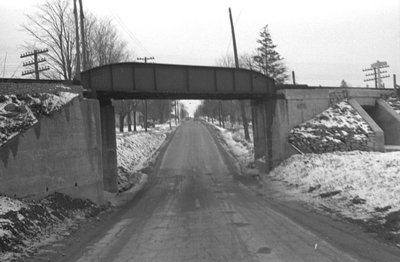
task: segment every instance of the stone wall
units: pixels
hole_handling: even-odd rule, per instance
[[[50,117],[44,117],[35,125],[0,148],[0,193],[19,198],[39,198],[56,191],[70,195],[74,197],[87,198],[99,204],[103,203],[103,185],[101,152],[102,148],[99,104],[97,100],[91,100],[76,98],[61,110]]]

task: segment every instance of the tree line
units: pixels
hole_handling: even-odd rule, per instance
[[[146,121],[143,115],[147,113],[147,120],[151,122],[156,122],[159,124],[163,124],[169,121],[175,121],[175,123],[179,123],[183,119],[189,116],[189,115],[184,105],[177,100],[147,100],[147,106],[145,100],[114,100],[113,103],[116,113],[118,117],[118,126],[120,132],[124,132],[124,126],[127,126],[129,132],[132,131],[137,131],[137,125],[141,125],[147,127]],[[142,118],[137,115],[138,113],[142,114]],[[140,119],[138,122],[135,120]]]

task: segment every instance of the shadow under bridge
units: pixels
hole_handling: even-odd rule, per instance
[[[100,109],[102,144],[103,176],[104,187],[106,191],[117,192],[117,163],[116,140],[114,109],[110,99],[218,99],[222,100],[229,99],[236,99],[240,100],[247,99],[262,102],[274,100],[277,96],[274,80],[258,72],[245,69],[241,69],[221,67],[195,66],[147,63],[118,63],[97,67],[81,73],[81,83],[85,90],[85,97],[98,99],[100,103]]]

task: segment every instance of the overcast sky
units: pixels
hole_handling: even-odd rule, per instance
[[[353,86],[365,86],[363,69],[368,67],[377,60],[387,61],[390,66],[388,74],[400,73],[400,6],[398,0],[337,0],[333,1],[311,0],[255,0],[239,1],[217,0],[187,1],[173,0],[164,1],[152,0],[133,1],[119,0],[106,1],[100,0],[83,0],[84,8],[99,16],[107,16],[113,19],[124,39],[128,41],[135,57],[154,56],[159,63],[202,65],[214,65],[217,58],[232,53],[231,35],[228,12],[228,7],[232,8],[239,53],[252,53],[257,45],[256,40],[260,30],[264,25],[268,23],[274,43],[278,45],[277,50],[284,58],[288,69],[296,72],[297,83],[313,85],[338,86],[343,78]],[[24,15],[34,11],[36,6],[44,0],[17,0],[15,1],[1,1],[0,8],[1,17],[0,36],[0,73],[3,73],[3,62],[6,56],[5,76],[9,77],[16,71],[16,77],[20,77],[22,62],[18,55],[25,51],[21,47],[26,37],[20,26],[24,21]],[[392,78],[386,80],[386,86],[392,86]]]

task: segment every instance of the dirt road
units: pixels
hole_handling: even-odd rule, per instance
[[[341,261],[400,261],[400,252],[395,248],[380,243],[356,226],[349,223],[333,220],[326,216],[311,211],[295,201],[282,200],[274,193],[261,195],[258,190],[251,190],[241,182],[235,174],[234,163],[222,150],[209,131],[202,123],[195,121],[186,121],[176,132],[144,190],[137,199],[128,204],[106,225],[96,229],[97,233],[88,233],[89,237],[81,243],[72,244],[57,261],[76,261],[80,262],[97,261],[129,261],[150,262],[205,261]],[[246,184],[255,182],[246,179]]]

